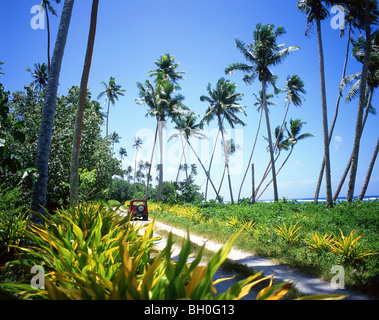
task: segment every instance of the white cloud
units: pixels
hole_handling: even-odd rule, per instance
[[[338,136],[340,135],[334,137],[334,150],[337,151],[343,140],[342,136]]]
[[[300,168],[304,167],[304,165],[300,160],[296,160],[298,161],[295,161],[295,165]]]

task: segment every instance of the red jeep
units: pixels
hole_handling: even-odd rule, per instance
[[[131,212],[132,216],[131,219],[136,218],[144,220],[148,220],[148,211],[147,202],[148,201],[139,199],[137,200],[131,200],[130,203],[128,211],[129,215]]]

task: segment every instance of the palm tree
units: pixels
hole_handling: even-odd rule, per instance
[[[54,15],[58,17],[57,13],[53,7],[51,5],[49,0],[42,0],[42,2],[41,4],[44,9],[46,17],[47,32],[48,40],[47,46],[47,50],[48,72],[50,69],[50,64],[51,66],[50,59],[50,28],[49,15],[48,13],[49,11]],[[53,0],[58,4],[62,1],[60,0]]]
[[[138,151],[142,148],[143,140],[139,137],[134,137],[134,142],[132,146],[136,151],[135,155],[135,159],[134,176],[134,194],[136,191],[136,184],[135,186],[136,180],[136,175],[137,169],[136,171],[137,161],[137,157]]]
[[[302,103],[303,102],[301,101],[306,99],[300,94],[306,94],[306,92],[304,88],[304,84],[301,78],[297,75],[292,75],[294,76],[288,76],[286,81],[286,85],[283,91],[286,92],[286,95],[284,103],[285,107],[287,105],[286,111],[283,120],[282,124],[279,131],[282,131],[288,112],[290,104],[292,103],[295,107],[301,107]],[[277,144],[276,142],[275,145]]]
[[[136,83],[139,90],[139,98],[135,100],[137,104],[148,106],[148,115],[155,117],[157,121],[157,125],[152,153],[151,163],[152,163],[156,140],[158,136],[160,142],[160,162],[161,166],[159,167],[160,177],[158,192],[158,201],[162,200],[161,199],[163,183],[163,131],[165,127],[167,118],[173,118],[174,116],[186,113],[186,108],[183,104],[184,96],[180,94],[175,93],[175,87],[173,83],[165,79],[160,78],[156,83],[154,87],[147,79],[144,85],[138,82]],[[151,177],[149,173],[148,178]]]
[[[120,143],[120,140],[121,138],[117,132],[113,132],[109,137],[112,144],[112,148],[114,153],[114,144],[116,143]]]
[[[77,203],[79,195],[79,159],[81,138],[83,122],[83,118],[87,93],[87,88],[92,59],[96,31],[97,19],[99,0],[93,0],[91,12],[91,17],[87,47],[84,65],[82,74],[79,97],[79,100],[77,112],[72,155],[71,163],[70,182],[70,196],[71,206],[73,206]],[[47,0],[44,5],[50,6]]]
[[[274,66],[282,62],[288,55],[291,52],[299,49],[299,47],[291,46],[286,48],[282,45],[277,45],[277,38],[285,33],[285,29],[283,27],[279,27],[275,30],[273,24],[265,25],[257,24],[254,33],[254,42],[251,44],[246,44],[236,38],[237,48],[241,51],[247,61],[251,63],[251,66],[243,63],[235,63],[228,66],[225,70],[226,74],[230,74],[235,71],[241,71],[249,74],[244,76],[243,81],[247,84],[251,84],[257,77],[262,85],[263,107],[265,113],[270,151],[270,159],[272,166],[273,187],[274,195],[274,200],[278,202],[278,193],[275,172],[274,156],[271,139],[271,133],[269,117],[266,98],[266,86],[270,83],[275,88],[275,93],[279,92],[275,86],[276,77],[270,72],[269,67]]]
[[[283,145],[282,149],[288,150],[288,146],[290,147],[290,151],[280,167],[276,173],[277,176],[289,158],[292,153],[294,146],[300,141],[310,137],[314,137],[314,135],[309,133],[299,134],[306,122],[299,120],[301,119],[292,120],[291,118],[290,123],[290,129],[289,131],[286,127],[287,135],[286,140],[283,141]],[[260,195],[256,198],[257,201],[260,197],[265,191],[270,184],[271,184],[272,180],[265,186]]]
[[[35,162],[35,166],[38,172],[38,178],[32,189],[31,204],[31,210],[30,217],[32,222],[38,223],[42,223],[42,219],[32,212],[44,213],[43,209],[46,205],[47,179],[48,177],[48,164],[49,160],[52,131],[54,121],[54,117],[57,98],[57,93],[60,73],[68,32],[73,8],[74,0],[65,0],[64,4],[55,46],[52,59],[52,63],[49,75],[49,79],[46,90],[44,105],[37,147]]]
[[[32,76],[35,80],[34,79],[33,83],[41,92],[47,86],[48,80],[48,68],[46,64],[44,62],[42,65],[39,63],[35,63],[35,70],[32,72],[30,68],[28,67],[25,68]]]
[[[358,164],[359,151],[360,141],[362,129],[362,124],[363,110],[365,105],[367,80],[371,48],[371,30],[370,13],[370,9],[369,0],[365,0],[365,25],[366,41],[364,53],[364,57],[362,69],[360,90],[358,108],[356,124],[354,141],[353,148],[353,154],[350,172],[350,175],[346,200],[350,202],[352,201],[354,192],[356,176]]]
[[[237,85],[221,77],[217,82],[216,89],[211,90],[211,83],[208,84],[207,89],[209,96],[201,96],[199,100],[208,102],[210,105],[207,109],[203,118],[202,122],[206,121],[208,125],[216,117],[218,121],[218,128],[221,133],[224,150],[225,165],[227,170],[230,194],[232,205],[234,202],[230,177],[228,154],[226,150],[226,144],[224,134],[223,120],[226,120],[233,129],[236,124],[245,125],[243,121],[238,118],[236,114],[242,112],[245,116],[246,114],[243,108],[244,106],[238,103],[242,98],[243,94],[235,92]]]
[[[367,84],[368,88],[366,94],[368,96],[366,104],[366,110],[362,120],[361,130],[360,134],[361,136],[369,113],[376,114],[375,109],[371,106],[371,102],[374,90],[379,86],[379,39],[379,32],[377,31],[372,34],[372,47],[373,49],[370,55],[370,59],[368,69]],[[358,94],[360,92],[361,78],[362,72],[356,73],[345,77],[341,82],[340,88],[341,92],[347,85],[354,83],[346,96],[345,102],[351,102]],[[357,41],[352,40],[353,46],[353,55],[359,62],[363,63],[365,40],[363,36],[359,36]],[[350,170],[354,153],[352,152],[346,167],[343,173],[339,183],[333,196],[334,201],[338,198],[340,191]]]
[[[118,152],[120,156],[121,162],[121,170],[122,168],[122,163],[124,159],[124,157],[127,157],[128,156],[127,151],[124,147],[121,147]],[[123,173],[122,178],[124,181],[124,175]]]
[[[245,180],[247,173],[250,168],[250,164],[253,156],[257,140],[260,129],[262,116],[263,114],[263,102],[262,91],[259,91],[260,98],[255,94],[253,94],[257,100],[254,104],[255,107],[257,107],[257,110],[260,114],[260,116],[254,142],[251,153],[249,159],[248,164],[241,183],[238,196],[238,201],[240,200],[240,196],[243,184]],[[267,106],[272,105],[276,105],[275,101],[274,103],[268,100],[272,98],[275,96],[271,94],[267,94],[266,97],[266,102]]]
[[[197,117],[192,113],[174,118],[174,122],[177,123],[175,129],[179,132],[170,136],[169,140],[179,136],[184,136],[186,142],[197,158],[211,184],[212,187],[215,192],[216,196],[221,204],[222,201],[214,185],[212,180],[210,178],[209,173],[205,168],[200,158],[192,146],[190,142],[190,137],[194,137],[200,139],[208,139],[208,137],[201,132],[202,123],[196,124]],[[196,168],[191,166],[191,171]]]
[[[330,1],[312,0],[299,0],[296,7],[307,15],[307,24],[306,35],[310,25],[316,20],[317,30],[317,34],[319,57],[320,80],[321,90],[321,97],[322,117],[323,131],[324,149],[325,167],[326,189],[326,207],[333,207],[331,183],[331,170],[330,166],[329,143],[329,132],[327,116],[327,110],[326,93],[325,82],[324,59],[321,31],[321,21],[325,19],[328,15],[328,12],[326,8],[322,3],[330,4]]]
[[[342,80],[344,82],[347,65],[349,54],[350,47],[351,33],[354,33],[354,29],[364,29],[364,12],[362,9],[362,4],[357,2],[347,1],[343,1],[343,6],[345,11],[345,15],[344,20],[348,23],[348,27],[347,42],[345,58],[343,66],[342,76]],[[334,116],[329,132],[329,146],[331,141],[334,129],[338,115],[339,109],[340,100],[342,96],[340,87],[339,93],[337,99]],[[325,158],[323,158],[315,193],[314,198],[314,202],[317,202],[322,181],[325,167]],[[373,22],[377,20],[377,15],[373,10],[371,18]],[[345,32],[345,28],[341,28],[340,33],[340,37],[344,36]],[[333,201],[336,201],[336,197],[333,195]],[[339,195],[339,191],[334,193]],[[373,3],[376,1],[371,1],[369,2]]]
[[[106,136],[108,136],[108,130],[109,114],[109,110],[110,104],[111,102],[114,106],[117,99],[118,100],[119,95],[124,96],[125,89],[121,89],[121,85],[117,85],[114,77],[110,77],[109,83],[107,84],[103,81],[101,82],[102,84],[105,88],[105,90],[100,93],[97,98],[98,99],[105,95],[106,96],[105,103],[109,102],[108,103],[107,111],[106,132]]]

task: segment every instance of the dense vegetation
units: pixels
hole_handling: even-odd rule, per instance
[[[236,241],[236,246],[244,250],[279,261],[311,274],[330,280],[333,276],[331,269],[333,265],[344,265],[346,277],[346,285],[377,296],[377,288],[379,284],[379,258],[377,249],[379,245],[379,237],[378,233],[379,223],[377,216],[379,209],[379,200],[373,202],[339,202],[331,209],[325,210],[324,204],[315,204],[311,202],[301,203],[295,201],[285,202],[246,204],[233,205],[229,204],[207,203],[183,206],[173,206],[161,204],[150,204],[150,210],[155,213],[158,219],[181,228],[187,228],[193,233],[200,234],[223,243],[233,232],[245,226],[245,230]]]

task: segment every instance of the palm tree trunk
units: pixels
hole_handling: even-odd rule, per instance
[[[323,159],[321,167],[314,197],[314,202],[317,203],[321,186],[322,181],[325,168],[325,157],[323,157]],[[338,114],[340,100],[342,96],[341,92],[339,92],[336,105],[334,118],[330,129],[329,136],[328,141],[329,139],[329,147],[331,146],[330,145],[334,129]],[[346,78],[345,77],[346,70],[349,54],[349,49],[351,29],[351,23],[349,23],[348,35],[346,52],[342,75],[342,79]],[[334,198],[333,201],[335,201]]]
[[[159,176],[158,196],[158,202],[162,201],[163,185],[163,129],[165,128],[166,122],[163,118],[159,122],[159,127],[158,131],[160,147],[160,157]]]
[[[217,143],[219,136],[220,131],[218,131],[217,134],[213,149],[213,150],[210,161],[208,171],[210,177],[211,166],[213,161],[213,160]],[[207,177],[206,181],[205,198],[205,202],[207,199],[208,183],[208,179]],[[221,124],[222,124],[225,117],[224,115],[222,122],[221,120]]]
[[[38,180],[33,186],[31,200],[31,210],[43,214],[44,211],[42,207],[46,207],[47,182],[48,174],[48,165],[50,153],[51,138],[55,112],[59,79],[62,62],[73,8],[74,0],[65,0],[53,55],[51,68],[49,74],[49,80],[47,86],[39,136],[37,147],[35,162],[35,166],[38,171]],[[41,223],[43,220],[34,213],[30,213],[30,218],[32,222]]]
[[[365,180],[360,193],[358,197],[358,200],[363,200],[364,197],[368,186],[373,168],[378,154],[379,148],[379,137],[378,137],[375,149],[369,165]]]
[[[150,165],[147,178],[146,193],[146,201],[148,198],[148,188],[151,174],[151,170],[153,162],[154,152],[157,138],[158,130],[158,121],[157,124],[156,128],[154,141],[153,146],[152,152]]]
[[[262,85],[263,105],[265,113],[267,130],[268,134],[269,149],[270,153],[270,157],[272,173],[273,185],[274,197],[274,201],[278,201],[278,194],[276,177],[275,170],[275,162],[274,158],[272,142],[271,135],[271,131],[270,127],[269,116],[267,108],[266,93],[266,82],[262,80]]]
[[[250,165],[255,148],[259,131],[260,129],[261,121],[263,113],[263,109],[261,109],[259,122],[258,125],[257,132],[255,138],[255,140],[253,146],[248,163],[248,165],[241,183],[238,196],[238,201],[240,200],[240,196],[243,184],[246,177],[248,171],[250,167]]]
[[[106,129],[106,138],[108,135],[108,126],[109,114],[110,104],[110,100],[108,96],[108,101],[107,114]]]
[[[276,177],[278,175],[280,171],[283,167],[287,161],[291,154],[293,150],[293,146],[292,144],[291,149],[289,153],[284,161],[276,173]],[[256,199],[256,201],[260,198],[265,191],[272,182],[272,178],[267,185],[265,187],[260,194]]]
[[[321,24],[319,19],[317,19],[317,34],[319,54],[320,81],[321,87],[321,92],[322,114],[324,146],[325,170],[326,186],[326,207],[332,207],[333,205],[332,199],[331,178],[330,156],[329,153],[329,142],[327,114],[326,90],[325,85],[324,61],[323,48],[321,34]]]
[[[366,42],[364,61],[362,69],[361,81],[358,110],[357,117],[355,133],[352,162],[351,166],[350,175],[347,194],[347,201],[351,202],[353,198],[357,170],[359,153],[360,142],[362,127],[362,122],[363,112],[365,101],[366,86],[368,67],[369,60],[371,47],[370,30],[369,13],[370,15],[369,0],[365,0],[365,20]]]
[[[336,201],[340,193],[342,187],[350,170],[353,156],[353,150],[352,152],[344,172],[341,178],[334,195],[333,196],[333,201]],[[362,123],[361,134],[362,136],[363,131],[369,112],[374,89],[370,87],[370,91],[367,106],[366,104],[366,109],[364,117]]]
[[[47,35],[47,55],[48,71],[49,73],[51,63],[50,62],[50,25],[49,20],[48,9],[46,3],[44,3],[44,8],[46,16]]]
[[[220,192],[224,178],[226,169],[226,167],[224,164],[224,168],[221,181],[220,182],[219,188],[218,189],[218,193],[220,193]],[[216,198],[217,200],[217,197]]]
[[[221,204],[222,201],[212,181],[209,176],[209,174],[206,170],[199,157],[193,148],[189,141],[190,140],[187,140],[188,144],[189,145],[191,149],[194,153],[203,169],[213,188],[216,194],[218,200]]]
[[[223,130],[222,123],[220,115],[218,115],[219,125],[220,128],[219,129],[221,132],[223,144],[225,161],[225,166],[227,171],[229,187],[230,195],[231,199],[231,203],[234,204],[234,202],[232,190],[230,175],[229,166],[228,161],[229,163],[228,156],[228,155],[226,143]]]
[[[88,82],[91,65],[93,51],[96,33],[97,17],[99,0],[93,0],[91,12],[91,17],[88,41],[87,48],[83,70],[80,88],[79,102],[78,106],[74,136],[73,150],[72,155],[71,165],[70,182],[70,196],[71,206],[75,206],[78,200],[79,192],[79,176],[78,172],[79,168],[79,158],[81,138],[82,132],[83,118],[85,106]]]

